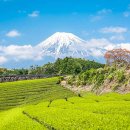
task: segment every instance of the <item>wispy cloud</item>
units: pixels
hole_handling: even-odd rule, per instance
[[[97,14],[102,15],[112,13],[112,10],[110,9],[102,9],[101,11],[100,9],[97,13]]]
[[[34,11],[30,14],[28,14],[29,17],[33,17],[34,18],[39,16],[40,14],[40,12],[38,11]]]
[[[123,33],[127,32],[127,28],[123,27],[118,27],[120,26],[114,27],[110,26],[112,27],[105,27],[101,29],[100,30],[101,33]]]
[[[121,41],[125,40],[125,37],[122,35],[113,35],[115,36],[111,36],[110,39],[110,40],[114,41],[112,40]]]
[[[109,40],[105,38],[100,38],[102,39],[91,39],[87,41],[85,42],[87,42],[86,47],[87,49],[88,47],[90,51],[91,49],[91,56],[102,57],[103,57],[106,50],[109,50],[117,48],[127,49],[130,50],[130,43],[124,43],[120,42],[116,44]]]
[[[10,31],[5,35],[8,37],[14,38],[15,37],[21,36],[21,33],[16,30],[12,30]]]
[[[96,15],[91,15],[91,22],[94,22],[102,20],[104,16],[108,15],[108,14],[112,13],[112,10],[110,9],[103,9],[98,11],[97,11]]]

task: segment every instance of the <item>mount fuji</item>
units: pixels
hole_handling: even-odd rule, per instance
[[[116,44],[109,40],[105,38],[101,38],[97,39],[93,38],[86,40],[84,40],[75,35],[71,33],[59,32],[57,32],[42,42],[37,44],[34,46],[30,45],[32,44],[20,46],[16,45],[2,46],[0,46],[0,51],[1,57],[0,55],[1,60],[0,63],[1,65],[3,59],[4,63],[5,61],[4,66],[8,68],[20,67],[23,68],[28,66],[37,64],[41,65],[45,64],[49,62],[53,62],[58,58],[70,57],[79,58],[84,58],[90,60],[94,60],[98,62],[105,63],[105,58],[103,57],[106,51],[111,50],[116,48],[129,49],[130,47],[130,43],[116,43]],[[8,64],[8,61],[10,61],[14,64]]]
[[[88,43],[86,41],[78,37],[71,33],[59,32],[58,32],[54,34],[50,37],[36,46],[39,48],[41,48],[40,55],[42,55],[42,57],[46,56],[50,56],[56,59],[59,58],[63,58],[69,56],[73,57],[84,58],[91,57],[91,54],[93,50],[92,50],[88,48],[87,49]]]

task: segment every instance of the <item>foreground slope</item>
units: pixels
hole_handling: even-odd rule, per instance
[[[72,87],[79,89],[77,88],[82,88],[83,90],[87,90],[95,92],[99,94],[111,92],[126,93],[130,93],[130,69],[128,67],[124,66],[120,67],[112,66],[105,66],[104,68],[92,69],[94,68],[85,71],[85,72],[78,74],[80,75],[67,77],[67,82],[68,84],[66,86],[69,84],[69,87],[72,88],[74,88]]]
[[[7,111],[1,112],[0,113],[0,130],[46,130],[46,128],[38,123],[33,121],[34,120],[30,120],[29,118],[22,114],[23,109],[21,108],[15,108]]]
[[[1,108],[0,115],[0,130],[98,130],[96,129],[103,130],[130,130],[130,94],[125,94],[123,95],[115,93],[112,93],[100,95],[90,94],[92,93],[80,94],[79,96],[75,96],[72,92],[64,88],[57,84],[60,78],[56,77],[54,78],[49,78],[37,80],[20,81],[16,82],[0,84],[0,110]]]
[[[125,130],[129,130],[130,128],[130,102],[130,94],[127,95],[109,94],[101,96],[89,95],[89,94],[83,97],[74,97],[70,98],[66,101],[62,99],[63,100],[57,100],[53,102],[52,103],[48,109],[47,104],[47,103],[42,104],[42,103],[35,106],[36,107],[33,106],[26,108],[25,112],[26,112],[33,117],[36,117],[41,121],[45,122],[53,127],[53,128],[61,130],[98,130],[96,129],[103,130],[120,130],[118,129]]]
[[[0,130],[43,130],[41,129],[54,130],[129,130],[130,128],[130,98],[130,94],[121,95],[119,94],[114,93],[97,96],[97,95],[90,94],[88,93],[89,94],[82,96],[84,97],[72,97],[67,99],[61,99],[55,100],[52,102],[42,102],[36,105],[30,105],[19,108],[15,108],[11,110],[0,112]],[[48,106],[49,103],[50,104],[49,107]]]
[[[56,77],[54,78],[50,78],[34,80],[21,81],[13,82],[4,83],[0,83],[0,110],[2,110],[16,107],[16,106],[29,104],[36,103],[42,100],[46,101],[49,100],[53,100],[59,98],[64,98],[65,96],[70,97],[68,96],[73,96],[73,93],[70,91],[62,87],[58,84],[57,83],[59,79],[60,78]]]

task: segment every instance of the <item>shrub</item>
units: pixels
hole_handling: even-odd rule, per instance
[[[113,85],[112,88],[114,91],[118,89],[120,86],[120,85],[116,83],[116,84]]]
[[[104,79],[104,75],[102,74],[100,75],[99,75],[97,80],[99,84],[103,83]]]
[[[117,71],[116,75],[117,77],[118,82],[123,82],[125,79],[124,71]]]
[[[114,77],[113,74],[109,74],[111,75],[108,75],[107,79],[111,81],[115,78]]]
[[[74,81],[74,77],[72,76],[71,76],[67,79],[67,83],[71,85],[73,85]]]

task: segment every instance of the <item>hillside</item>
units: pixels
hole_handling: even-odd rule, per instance
[[[13,82],[4,83],[0,83],[0,110],[4,110],[12,108],[23,105],[31,104],[40,102],[41,101],[50,101],[55,99],[69,97],[74,95],[72,92],[62,87],[58,84],[59,78],[57,77],[53,77],[55,78],[50,78],[34,80],[21,81]]]
[[[112,67],[107,66],[107,67],[96,69],[91,69],[84,72],[76,76],[69,76],[67,79],[67,84],[71,85],[70,86],[70,89],[73,88],[78,91],[79,90],[85,90],[95,92],[99,94],[109,92],[113,92],[126,93],[130,92],[130,72],[127,68],[123,66],[124,67],[118,67],[110,66]]]
[[[123,94],[123,95],[116,93],[111,93],[103,94],[99,95],[92,93],[81,92],[77,94],[61,86],[59,83],[64,77],[54,77],[50,78],[31,80],[3,83],[0,84],[0,130],[78,130],[76,129],[83,130],[95,130],[99,129],[108,130],[123,130],[130,129],[130,110],[129,112],[130,106],[130,94]],[[77,85],[76,84],[81,86],[88,85],[93,86],[91,91],[98,92],[102,92],[100,91],[107,87],[102,85],[109,85],[104,83],[109,80],[110,85],[114,85],[114,83],[118,83],[118,85],[122,85],[129,82],[129,74],[127,70],[126,72],[123,66],[120,70],[113,67],[104,67],[106,68],[90,69],[81,73],[75,77],[75,76],[68,80],[71,85]],[[77,78],[79,82],[75,82]],[[127,83],[126,87],[130,85]],[[111,86],[109,90],[112,90]]]

